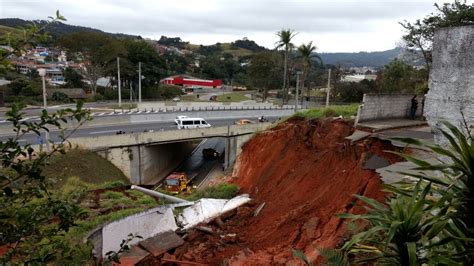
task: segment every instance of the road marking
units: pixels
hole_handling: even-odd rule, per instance
[[[107,131],[102,131],[90,132],[89,134],[91,135],[96,134],[109,133],[113,132],[117,132],[117,130],[105,130]]]

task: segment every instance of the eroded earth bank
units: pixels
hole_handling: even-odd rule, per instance
[[[372,137],[352,144],[345,138],[353,133],[352,121],[339,120],[323,121],[293,118],[269,130],[256,136],[243,146],[243,150],[236,163],[231,180],[241,186],[241,193],[248,193],[253,198],[252,202],[240,207],[235,211],[226,214],[206,225],[216,233],[207,233],[195,230],[189,232],[186,243],[175,251],[174,258],[211,264],[252,265],[284,264],[298,261],[292,257],[292,249],[302,250],[312,262],[321,263],[323,259],[318,256],[318,247],[338,247],[350,236],[346,221],[335,216],[339,213],[361,211],[360,207],[354,207],[354,193],[382,200],[384,196],[379,176],[372,170],[363,170],[364,162],[373,154],[383,157],[391,163],[398,161],[397,156],[383,152],[392,148],[389,143]],[[264,203],[264,207],[255,215],[257,209]]]

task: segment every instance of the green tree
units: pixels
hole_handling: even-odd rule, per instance
[[[64,69],[64,73],[63,74],[66,82],[65,87],[72,88],[83,88],[84,84],[82,80],[83,78],[81,74],[73,68],[68,67]]]
[[[318,47],[314,46],[312,41],[311,41],[307,44],[303,44],[298,47],[299,58],[302,60],[303,68],[303,73],[301,81],[301,88],[306,91],[308,99],[310,90],[305,85],[305,81],[306,81],[310,71],[313,63],[313,59],[315,59],[319,61],[319,65],[322,66],[323,62],[320,56],[318,56],[315,52],[317,48]],[[300,101],[303,102],[303,96]]]
[[[267,97],[269,89],[276,88],[281,85],[281,79],[278,77],[281,77],[281,58],[276,52],[266,51],[255,54],[249,65],[248,70],[249,81],[250,85],[257,87],[262,96],[262,99],[265,101]]]
[[[288,97],[288,89],[289,85],[288,78],[288,64],[289,56],[292,51],[294,48],[294,44],[291,42],[294,37],[297,33],[294,30],[290,29],[283,29],[278,32],[277,33],[277,37],[278,35],[279,39],[276,43],[276,49],[283,49],[284,53],[284,60],[283,64],[284,68],[283,73],[283,85],[282,89],[283,95],[283,104],[287,103]]]
[[[47,159],[56,153],[65,151],[67,137],[75,131],[76,127],[67,133],[61,129],[64,123],[75,120],[78,126],[90,118],[88,112],[82,109],[82,104],[78,104],[76,109],[65,109],[52,114],[43,111],[38,122],[24,121],[24,113],[21,106],[15,104],[10,111],[6,113],[7,119],[13,126],[14,136],[5,141],[0,142],[0,246],[7,249],[7,253],[0,256],[0,264],[44,264],[53,259],[55,255],[72,248],[56,242],[55,237],[69,229],[82,212],[75,204],[61,198],[48,190],[52,180],[47,180],[42,173],[42,168],[45,164]],[[52,144],[51,152],[38,152],[37,157],[30,160],[25,160],[32,148],[30,145],[20,145],[19,140],[27,134],[37,134],[55,127],[62,130],[60,136],[61,142]],[[0,60],[0,66],[9,66],[6,59],[13,53],[22,51],[27,46],[46,36],[40,33],[47,27],[39,28],[32,27],[24,31],[23,39],[12,39],[14,50],[4,55]],[[45,25],[60,20],[65,20],[58,11],[55,18],[51,18]]]
[[[402,37],[408,48],[416,51],[420,51],[423,56],[428,73],[431,68],[432,56],[431,57],[432,44],[435,30],[442,27],[446,27],[468,25],[474,25],[474,4],[469,5],[464,1],[455,0],[454,3],[446,3],[441,6],[435,4],[437,11],[422,19],[418,19],[414,22],[405,21],[400,23],[407,33]]]
[[[385,93],[419,93],[426,92],[427,88],[427,82],[425,78],[426,70],[416,70],[411,66],[399,60],[395,59],[385,66],[381,74],[378,78],[377,82],[379,85],[378,91]]]
[[[66,35],[59,40],[58,45],[66,49],[68,53],[80,61],[81,67],[79,70],[81,75],[89,82],[94,95],[97,91],[97,80],[105,75],[109,71],[114,68],[116,69],[115,64],[117,57],[126,57],[126,51],[121,42],[114,38],[103,33],[89,32],[79,32]]]

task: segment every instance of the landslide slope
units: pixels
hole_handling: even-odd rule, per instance
[[[354,193],[382,200],[385,194],[381,190],[381,182],[379,176],[372,170],[364,170],[362,166],[369,154],[376,154],[384,157],[393,163],[399,159],[383,151],[390,148],[389,144],[376,139],[369,139],[351,146],[344,138],[353,133],[352,122],[342,120],[322,121],[293,118],[272,129],[257,135],[244,145],[233,171],[234,180],[241,188],[243,193],[249,193],[255,202],[249,206],[240,207],[237,214],[220,226],[227,234],[239,236],[236,245],[221,245],[211,237],[204,238],[191,244],[185,257],[212,264],[226,263],[238,265],[256,265],[285,264],[292,260],[291,249],[303,250],[310,260],[321,264],[322,258],[318,257],[317,247],[337,247],[349,236],[345,221],[335,216],[339,213],[350,212],[361,212],[360,208],[354,207]],[[252,214],[262,202],[266,205],[256,217]],[[199,254],[193,253],[191,247],[195,247],[194,251],[199,250]]]

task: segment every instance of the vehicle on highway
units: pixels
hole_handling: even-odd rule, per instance
[[[164,182],[165,188],[168,192],[170,192],[174,194],[178,194],[182,192],[191,192],[192,188],[191,182],[188,178],[186,174],[182,172],[174,172],[167,176]]]
[[[208,123],[202,118],[191,118],[187,117],[189,118],[185,118],[177,120],[177,128],[180,129],[189,129],[204,128],[208,128],[212,126]]]
[[[210,148],[206,148],[202,150],[203,158],[206,159],[210,159],[210,160],[219,158],[221,154],[214,149]]]
[[[237,121],[234,123],[237,125],[239,125],[253,124],[256,122],[246,119],[241,119]]]
[[[187,116],[177,116],[175,120],[174,121],[176,125],[178,124],[178,120],[184,119],[189,117]]]
[[[263,116],[260,116],[258,119],[259,122],[268,122],[269,120]]]

